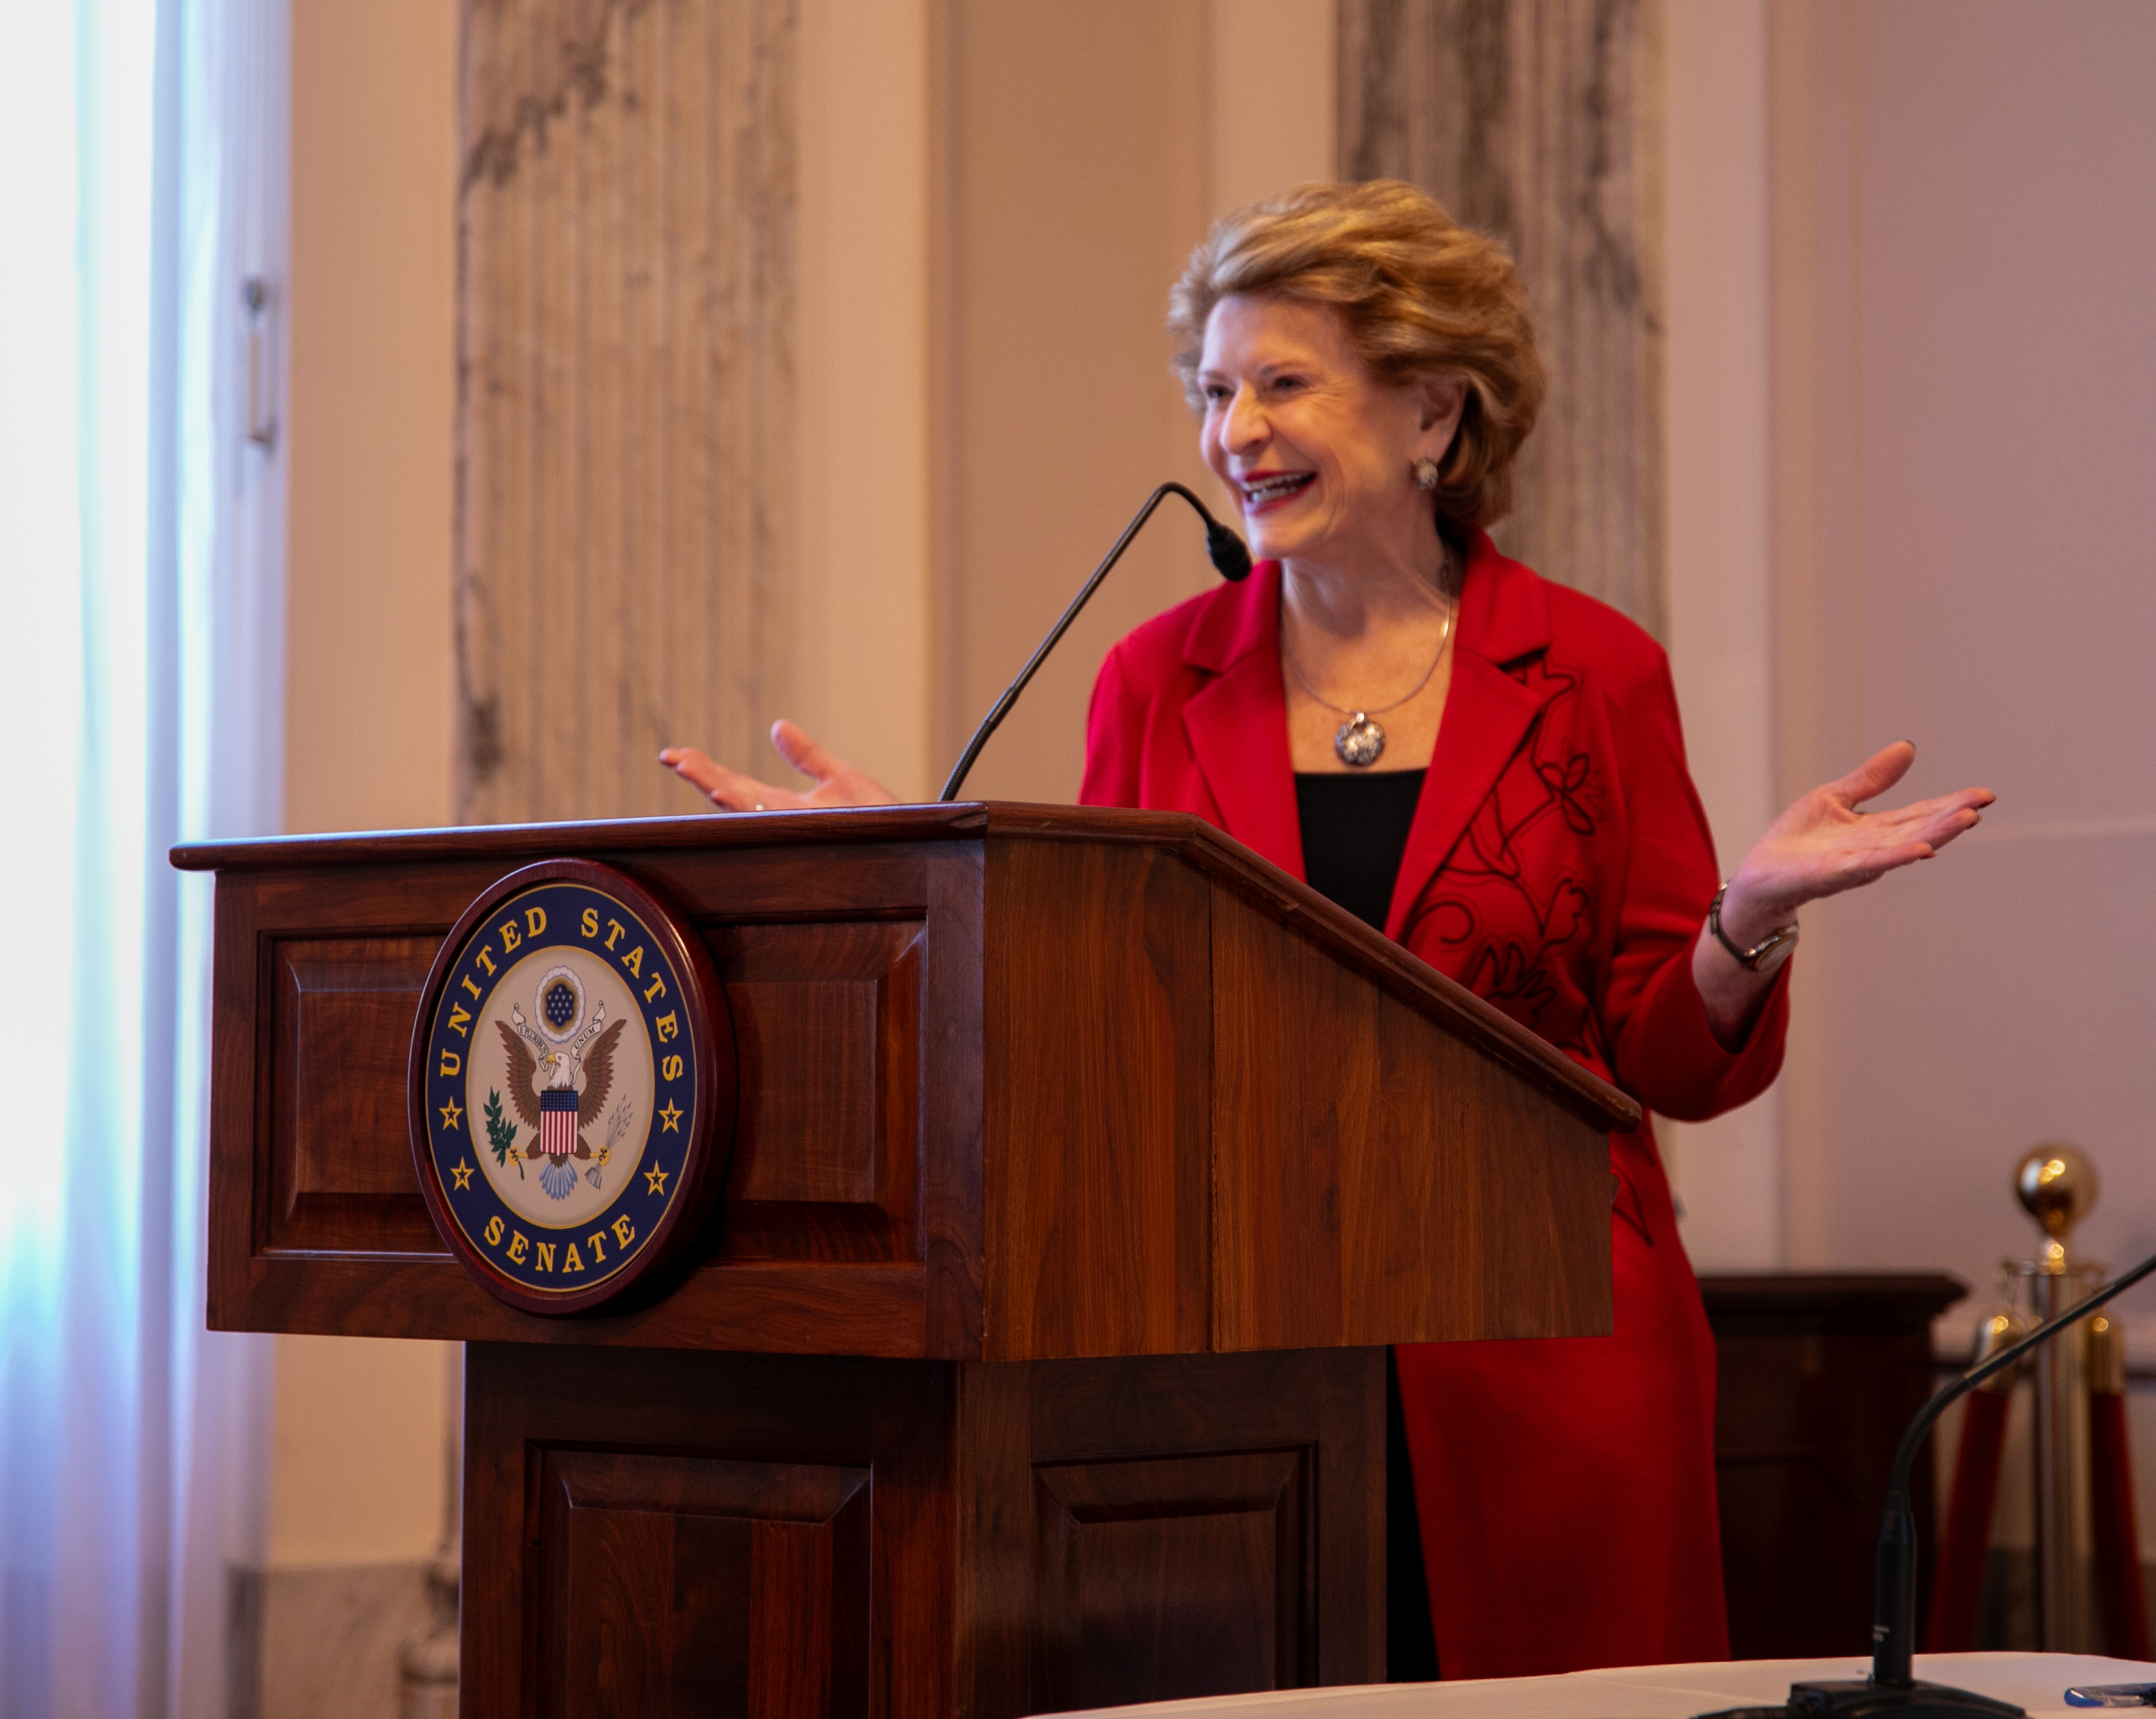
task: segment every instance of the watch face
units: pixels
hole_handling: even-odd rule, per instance
[[[1794,951],[1798,939],[1794,929],[1791,928],[1785,934],[1782,935],[1758,960],[1754,970],[1763,974],[1772,974],[1788,960]]]

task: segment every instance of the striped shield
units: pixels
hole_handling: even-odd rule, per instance
[[[568,1156],[575,1153],[578,1138],[578,1095],[573,1089],[548,1088],[540,1094],[542,1118],[540,1144],[542,1153],[552,1156]]]

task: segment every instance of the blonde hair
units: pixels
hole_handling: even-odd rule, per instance
[[[1512,462],[1536,421],[1546,386],[1527,295],[1502,244],[1458,224],[1425,193],[1398,180],[1304,184],[1220,219],[1194,251],[1170,296],[1168,328],[1177,344],[1173,367],[1195,409],[1204,406],[1195,380],[1208,318],[1220,299],[1235,294],[1265,295],[1335,307],[1344,317],[1354,347],[1378,376],[1401,383],[1435,373],[1464,378],[1467,399],[1457,435],[1442,463],[1435,498],[1439,520],[1463,527],[1494,524],[1512,509]]]

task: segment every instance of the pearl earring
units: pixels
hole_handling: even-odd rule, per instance
[[[1426,492],[1435,491],[1439,483],[1440,474],[1437,462],[1428,456],[1423,456],[1414,461],[1412,467],[1413,478],[1417,487]]]

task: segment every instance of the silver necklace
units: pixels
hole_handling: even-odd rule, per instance
[[[1306,692],[1317,703],[1348,718],[1336,731],[1333,740],[1335,753],[1348,766],[1363,769],[1374,764],[1383,754],[1386,737],[1383,730],[1373,718],[1397,708],[1412,700],[1424,689],[1442,658],[1452,627],[1454,610],[1448,610],[1436,654],[1409,692],[1384,706],[1371,708],[1342,707],[1324,698],[1312,685],[1296,657],[1285,624],[1282,629],[1282,647],[1290,666]]]

